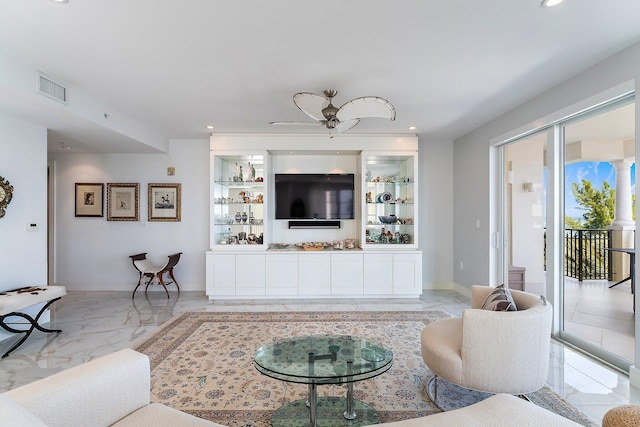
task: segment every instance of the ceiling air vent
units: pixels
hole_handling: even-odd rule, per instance
[[[41,94],[62,103],[66,105],[68,100],[68,92],[67,88],[57,83],[47,76],[41,72],[37,72],[37,91]]]

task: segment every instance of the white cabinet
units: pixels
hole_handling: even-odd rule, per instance
[[[298,256],[298,295],[331,295],[331,255],[327,253],[300,253]]]
[[[236,279],[235,288],[235,294],[238,296],[265,296],[265,254],[242,254],[235,257],[235,275]]]
[[[410,252],[412,253],[393,253],[393,295],[410,295],[421,294],[422,290],[421,278],[422,276],[422,257],[421,253]]]
[[[206,256],[207,281],[206,285],[207,295],[211,297],[222,296],[235,296],[236,274],[236,267],[235,260],[236,256],[232,254],[216,254],[209,251]]]
[[[420,251],[389,251],[370,253],[357,250],[352,252],[328,252],[323,253],[285,252],[252,253],[238,252],[234,253],[209,251],[206,256],[207,281],[206,286],[208,296],[213,299],[230,298],[296,298],[308,296],[345,297],[418,297],[422,292],[422,256]]]
[[[339,253],[337,254],[331,254],[331,295],[340,295],[363,296],[363,253]]]
[[[393,255],[388,253],[364,253],[364,295],[389,295],[393,293]]]
[[[294,254],[276,253],[272,254],[266,253],[266,296],[296,296],[298,293],[298,255]]]

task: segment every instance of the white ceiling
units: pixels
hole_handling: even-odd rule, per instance
[[[388,99],[397,108],[397,120],[365,119],[348,133],[416,133],[423,138],[455,139],[624,48],[640,40],[640,2],[636,0],[567,0],[555,9],[540,8],[540,0],[328,0],[313,3],[303,0],[178,0],[71,0],[65,5],[46,0],[0,0],[0,48],[54,78],[88,94],[92,100],[169,139],[208,138],[207,124],[213,124],[218,133],[325,133],[321,127],[273,127],[268,121],[307,119],[292,103],[293,94],[302,90],[319,93],[328,88],[337,89],[336,106],[358,96],[375,95]],[[28,96],[3,84],[0,67],[0,112],[48,126],[51,152],[64,142],[78,151],[121,152],[152,151],[133,136],[126,136],[60,107],[44,109]]]

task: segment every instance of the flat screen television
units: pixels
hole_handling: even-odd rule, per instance
[[[354,174],[275,174],[275,179],[276,219],[355,219],[354,202]]]

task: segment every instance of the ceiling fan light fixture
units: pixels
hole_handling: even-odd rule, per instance
[[[331,89],[323,90],[323,96],[308,92],[300,92],[293,95],[293,103],[304,113],[316,122],[270,122],[271,125],[284,125],[288,124],[297,125],[309,124],[323,126],[334,133],[343,133],[357,125],[362,118],[384,118],[394,121],[396,114],[394,106],[383,98],[372,96],[361,97],[350,100],[338,108],[333,105],[332,100],[338,91]]]
[[[542,7],[548,8],[556,6],[563,2],[565,0],[543,0],[541,4]]]

